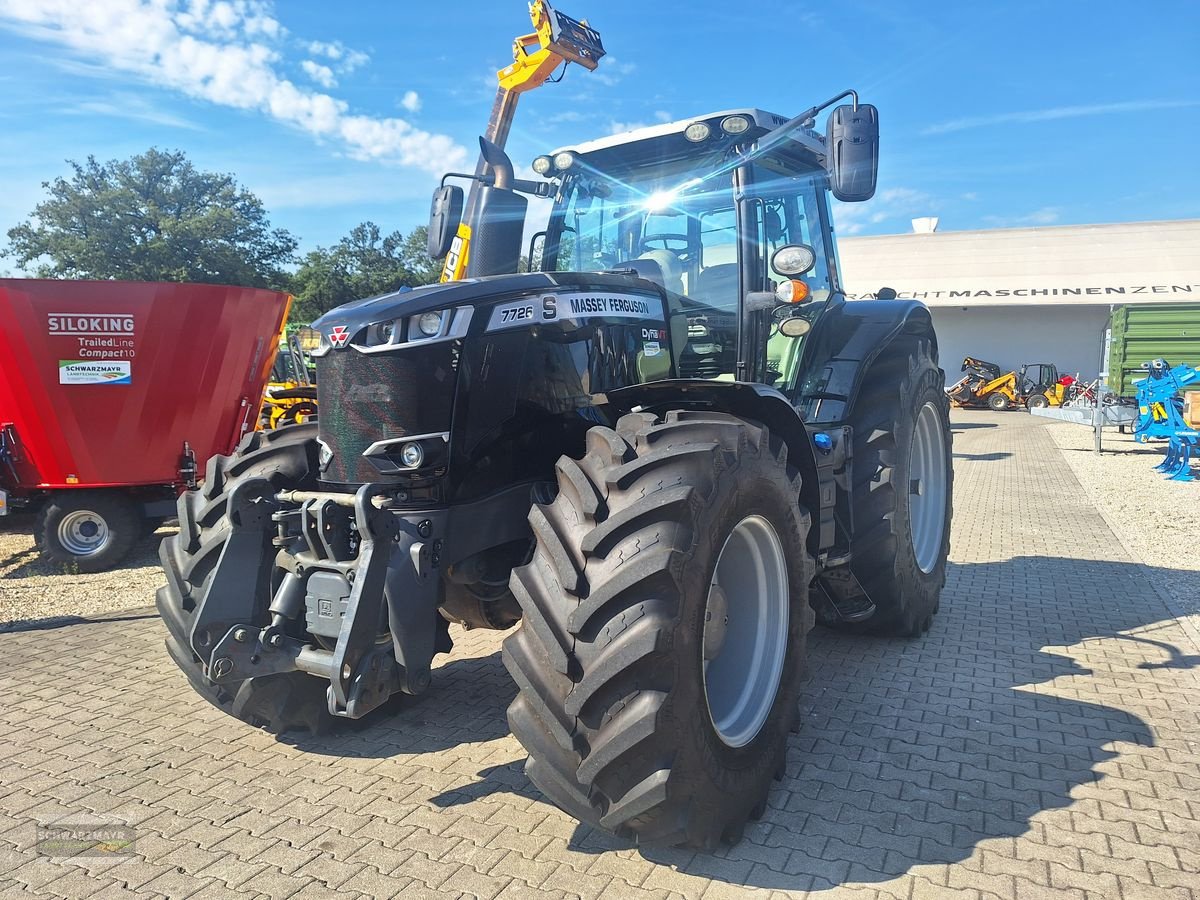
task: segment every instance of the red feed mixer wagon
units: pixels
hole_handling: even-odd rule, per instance
[[[193,284],[0,279],[0,515],[23,509],[36,513],[35,538],[44,556],[82,571],[100,571],[116,565],[137,539],[175,512],[176,495],[204,476],[201,468],[213,454],[229,454],[247,431],[253,429],[290,303],[288,294],[259,289]]]

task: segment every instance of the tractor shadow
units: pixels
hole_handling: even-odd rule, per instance
[[[1197,668],[1200,656],[1152,635],[1154,622],[1170,626],[1171,612],[1146,589],[1145,567],[1129,563],[1018,556],[1008,561],[951,565],[942,610],[929,634],[917,641],[852,636],[818,628],[810,638],[811,673],[801,706],[801,730],[789,741],[787,777],[773,786],[763,820],[750,824],[741,844],[712,853],[641,847],[642,859],[734,885],[786,890],[825,891],[848,881],[875,883],[898,877],[918,865],[956,863],[970,856],[981,841],[1025,835],[1035,814],[1072,805],[1072,789],[1104,781],[1096,766],[1121,755],[1123,746],[1155,746],[1148,723],[1119,708],[1073,698],[1097,694],[1091,678],[1120,679],[1124,669]],[[480,780],[430,798],[435,806],[452,807],[502,792],[538,799],[517,761],[479,771]],[[570,849],[588,854],[629,848],[628,844],[581,824],[569,842]],[[492,736],[504,733],[503,703],[492,702],[481,685],[473,729]],[[1106,670],[1098,676],[1071,657],[1103,653]],[[497,656],[480,661],[490,681],[505,677]],[[1098,652],[1096,639],[1116,639]],[[1133,704],[1139,701],[1136,687],[1127,688]],[[458,714],[432,709],[434,717]]]
[[[397,694],[380,707],[358,720],[338,719],[326,733],[286,732],[276,738],[305,752],[334,757],[389,758],[404,754],[436,753],[468,744],[501,739],[509,734],[505,711],[516,694],[516,687],[503,665],[499,651],[489,648],[490,652],[480,656],[435,657],[430,688],[418,697]],[[455,628],[452,633],[457,643],[465,634]],[[542,798],[530,785],[527,796]]]
[[[953,452],[953,458],[957,460],[974,461],[997,461],[1007,459],[1013,456],[1013,453],[1005,451],[997,451],[997,452],[974,454]]]

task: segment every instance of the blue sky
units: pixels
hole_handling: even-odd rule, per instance
[[[993,3],[842,0],[835,4],[772,2],[647,3],[642,0],[562,0],[562,10],[588,19],[603,35],[609,55],[595,74],[572,66],[564,81],[524,96],[509,150],[519,164],[557,146],[619,130],[736,106],[757,106],[788,115],[851,86],[881,110],[881,185],[874,201],[839,208],[841,234],[904,233],[915,216],[939,216],[942,230],[1183,218],[1200,215],[1200,4],[1193,0],[1153,0],[1145,4],[1067,0]],[[511,61],[510,40],[529,27],[524,0],[464,0],[442,7],[418,2],[195,2],[188,0],[0,0],[0,233],[25,218],[42,195],[41,182],[66,172],[65,159],[125,157],[153,146],[185,150],[200,167],[233,173],[266,203],[274,224],[292,230],[304,249],[331,243],[363,219],[405,231],[424,221],[437,173],[468,164],[494,97],[495,70]]]

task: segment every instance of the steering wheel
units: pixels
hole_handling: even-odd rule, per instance
[[[641,247],[643,251],[655,248],[647,246],[652,242],[662,242],[662,249],[677,253],[681,253],[689,249],[689,240],[688,235],[675,233],[655,233],[643,235],[641,242]],[[669,242],[681,242],[684,246],[680,248],[673,248],[669,246]]]

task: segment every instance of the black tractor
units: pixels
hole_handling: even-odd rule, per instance
[[[277,731],[324,728],[339,717],[360,718],[395,695],[426,692],[435,655],[451,650],[451,625],[509,630],[502,656],[519,689],[507,718],[528,753],[527,774],[546,797],[579,819],[640,842],[713,847],[762,813],[772,779],[783,774],[787,736],[795,727],[811,625],[917,638],[930,627],[945,580],[951,513],[951,436],[933,325],[923,304],[901,300],[847,302],[839,276],[829,196],[866,201],[875,190],[878,138],[876,111],[850,92],[791,119],[750,108],[720,112],[570,147],[535,160],[539,181],[517,179],[503,150],[487,142],[464,222],[462,189],[447,185],[436,193],[429,248],[465,279],[362,300],[336,309],[316,322],[319,422],[248,435],[235,454],[209,460],[203,486],[179,499],[180,533],[162,544],[167,582],[156,597],[173,659],[207,699],[248,722]],[[554,198],[546,230],[524,244],[526,195]],[[818,113],[845,98],[823,136],[812,129]]]

